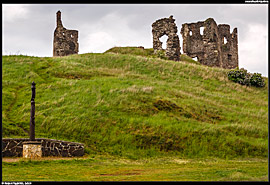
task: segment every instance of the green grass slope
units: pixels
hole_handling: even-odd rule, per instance
[[[191,158],[215,157],[222,158],[230,158],[267,157],[268,153],[268,86],[261,88],[241,86],[228,80],[227,75],[228,70],[208,67],[187,61],[177,62],[158,58],[149,49],[131,48],[118,48],[119,52],[110,50],[104,53],[93,53],[54,58],[50,57],[2,56],[2,121],[3,137],[28,137],[30,114],[31,82],[36,81],[36,138],[41,137],[81,142],[85,144],[87,152],[91,154],[102,153],[127,157],[133,159],[168,155]],[[143,53],[137,53],[139,49]],[[269,80],[265,78],[267,85]]]

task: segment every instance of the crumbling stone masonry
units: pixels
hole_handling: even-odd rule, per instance
[[[238,47],[237,28],[235,28],[231,34],[230,32],[230,26],[226,24],[217,25],[213,18],[209,18],[204,21],[200,21],[196,23],[186,23],[182,25],[181,33],[183,38],[183,52],[189,56],[193,58],[193,57],[197,57],[200,63],[208,66],[213,66],[225,68],[230,69],[238,67]],[[201,29],[203,29],[203,33],[201,35]]]
[[[164,50],[162,48],[162,42],[158,39],[160,38],[164,35],[166,35],[168,36],[166,49],[165,52],[166,56],[171,60],[179,61],[180,57],[180,43],[179,38],[177,34],[177,27],[175,23],[174,24],[175,19],[173,19],[173,16],[168,17],[170,18],[165,18],[157,20],[157,21],[152,24],[153,44],[154,53],[160,50]]]
[[[61,19],[61,12],[59,11],[55,14],[57,14],[57,26],[54,32],[53,51],[53,56],[65,56],[73,54],[78,54],[78,46],[79,48],[78,41],[78,31],[76,30],[69,30],[64,27],[63,27]]]

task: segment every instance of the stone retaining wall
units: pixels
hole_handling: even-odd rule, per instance
[[[57,156],[68,157],[83,156],[84,154],[84,145],[80,143],[71,142],[58,140],[41,138],[38,138],[34,141],[38,141],[41,142],[42,148],[42,156]],[[26,141],[27,141],[31,140],[27,138],[5,138],[7,139],[2,139],[2,157],[21,157],[23,152],[23,145],[22,143]]]

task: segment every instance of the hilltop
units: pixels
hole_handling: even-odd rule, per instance
[[[30,113],[31,85],[32,81],[36,81],[36,137],[41,137],[67,140],[84,143],[88,154],[107,153],[111,155],[124,156],[133,159],[168,155],[192,158],[214,157],[221,158],[246,158],[253,157],[266,158],[268,154],[268,78],[265,79],[266,86],[262,88],[248,87],[229,81],[227,77],[228,69],[204,66],[184,55],[179,58],[183,61],[177,62],[165,59],[163,53],[154,54],[152,49],[147,49],[132,47],[115,47],[103,53],[90,53],[60,57],[34,57],[18,55],[2,56],[2,118],[3,138],[14,137],[28,137]]]

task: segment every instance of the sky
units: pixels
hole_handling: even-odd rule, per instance
[[[52,57],[53,53],[53,34],[56,27],[56,13],[59,9],[62,13],[62,23],[65,28],[79,31],[79,54],[86,53],[101,53],[115,46],[142,46],[146,48],[153,48],[152,29],[151,24],[160,18],[168,18],[172,14],[178,29],[178,35],[180,39],[181,53],[183,53],[182,48],[183,41],[180,33],[182,24],[203,21],[210,17],[214,19],[217,24],[229,24],[231,32],[236,26],[238,30],[238,39],[239,67],[244,68],[253,73],[260,73],[264,76],[268,77],[268,4],[2,4],[2,55],[19,54],[31,56],[48,57]],[[161,41],[166,42],[166,37],[162,37]]]

